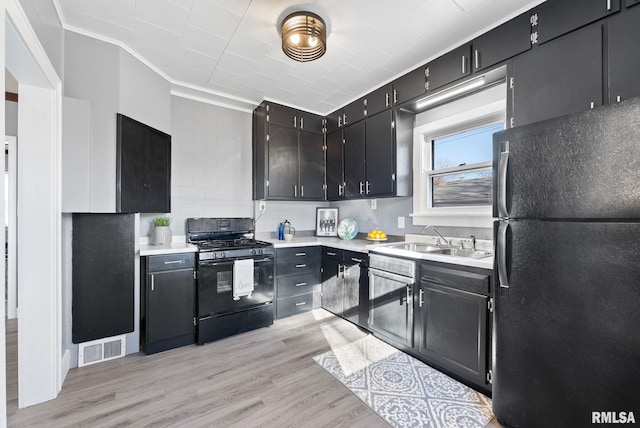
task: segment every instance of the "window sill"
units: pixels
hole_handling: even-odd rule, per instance
[[[489,228],[493,227],[492,208],[481,208],[455,209],[433,209],[425,213],[413,213],[409,215],[413,220],[413,225],[424,226],[433,224],[438,226],[461,227],[472,227]]]

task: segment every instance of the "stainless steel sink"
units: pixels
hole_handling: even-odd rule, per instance
[[[467,249],[445,246],[436,246],[423,243],[399,243],[395,244],[386,245],[387,247],[422,253],[445,255],[478,259],[488,257],[492,255],[492,253],[488,251]]]

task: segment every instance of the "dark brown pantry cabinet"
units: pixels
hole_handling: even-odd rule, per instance
[[[143,269],[143,294],[141,300],[142,337],[145,353],[150,354],[190,344],[195,343],[196,314],[195,253],[176,253],[178,254],[157,255],[142,257]]]
[[[324,186],[324,150],[323,117],[268,102],[264,102],[253,111],[253,149],[254,199],[287,200],[323,200],[325,195]]]
[[[166,213],[171,211],[171,136],[153,128],[121,114],[117,114],[117,136],[116,195],[116,212],[123,213]]]
[[[420,357],[430,364],[442,369],[486,391],[490,390],[490,371],[491,315],[493,302],[491,298],[491,271],[475,268],[431,262],[421,262],[419,270],[419,283],[415,294],[414,329],[414,347]]]

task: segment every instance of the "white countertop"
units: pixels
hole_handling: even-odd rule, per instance
[[[468,266],[486,269],[493,269],[493,256],[480,259],[474,259],[466,257],[459,257],[427,253],[419,253],[406,250],[388,247],[389,244],[397,244],[398,242],[389,243],[384,241],[380,243],[357,239],[353,240],[343,240],[339,238],[319,237],[302,237],[298,238],[294,237],[292,241],[283,241],[275,239],[264,239],[265,241],[273,243],[275,248],[281,248],[307,246],[316,246],[321,245],[339,249],[363,252],[374,252],[393,256],[434,261],[438,262]]]
[[[178,253],[197,252],[197,245],[189,244],[185,242],[177,242],[173,241],[171,245],[160,245],[140,244],[140,256],[149,256],[154,255],[173,254]]]

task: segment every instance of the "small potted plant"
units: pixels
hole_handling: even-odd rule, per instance
[[[170,226],[172,218],[168,217],[157,217],[152,220],[154,225],[154,229],[152,233],[152,245],[170,245],[172,241],[172,232]]]

